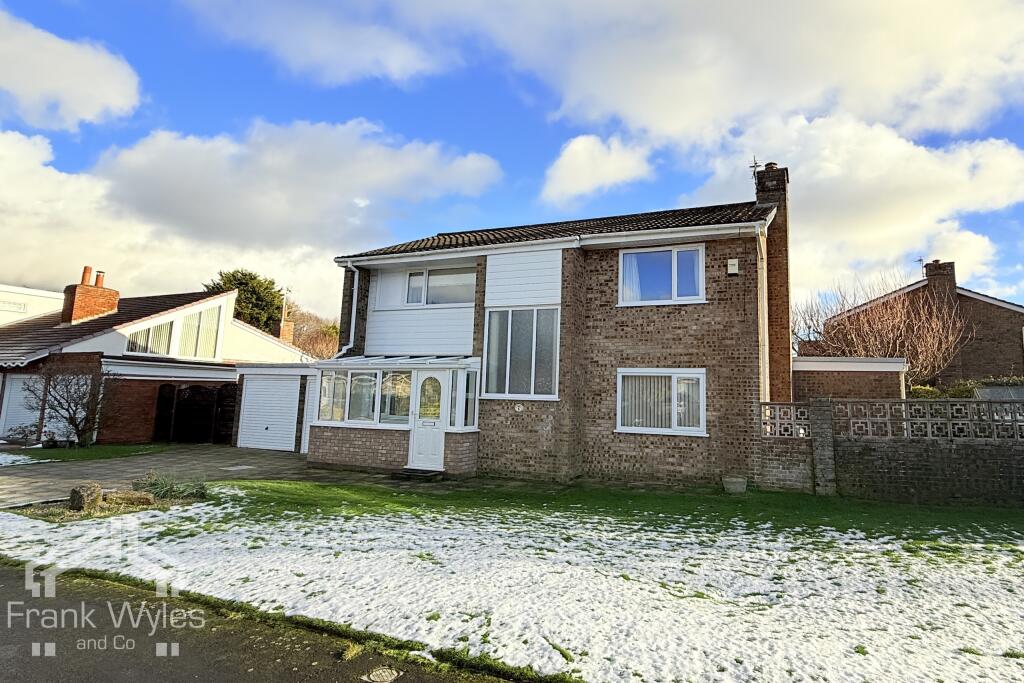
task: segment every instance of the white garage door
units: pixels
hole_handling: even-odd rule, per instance
[[[7,374],[2,407],[0,407],[0,436],[7,435],[12,429],[27,425],[37,427],[39,418],[39,412],[27,409],[24,404],[25,393],[23,384],[36,376],[28,375]]]
[[[300,377],[271,377],[247,375],[243,384],[242,410],[239,423],[238,445],[242,447],[294,451],[295,441],[300,381]]]

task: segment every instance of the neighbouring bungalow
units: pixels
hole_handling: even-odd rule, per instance
[[[35,410],[26,405],[26,386],[59,367],[61,373],[83,377],[99,377],[102,384],[100,413],[97,420],[96,442],[104,443],[132,443],[152,441],[231,442],[235,416],[238,362],[286,363],[310,361],[310,357],[284,340],[276,338],[233,318],[236,291],[221,293],[198,292],[121,298],[118,291],[105,286],[103,273],[98,271],[93,282],[91,267],[84,268],[80,283],[66,286],[59,308],[0,325],[0,438],[17,434],[30,441],[67,437],[45,405]]]

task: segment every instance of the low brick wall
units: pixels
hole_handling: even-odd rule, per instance
[[[401,430],[348,428],[336,427],[310,426],[308,462],[309,466],[370,471],[397,471],[407,466],[409,453],[409,431]]]
[[[834,445],[837,490],[841,495],[880,500],[931,503],[966,502],[1024,502],[1024,442],[996,441],[958,441],[930,439],[865,440],[835,438]]]
[[[477,453],[479,436],[479,432],[451,432],[445,434],[444,466],[446,475],[454,477],[467,477],[474,476],[477,472]]]
[[[97,443],[142,443],[151,441],[154,436],[157,408],[157,397],[160,386],[166,382],[159,380],[127,380],[112,379],[105,381],[104,396]]]
[[[814,493],[814,470],[813,445],[811,439],[790,437],[763,437],[760,451],[754,471],[754,483],[756,487],[767,490],[796,491],[807,493]]]

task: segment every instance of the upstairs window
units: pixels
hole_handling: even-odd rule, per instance
[[[130,353],[168,355],[170,350],[172,322],[165,323],[133,332],[128,339],[126,351]]]
[[[187,315],[183,321],[181,336],[179,344],[179,355],[187,357],[200,358],[214,358],[216,353],[221,313],[221,307],[217,306]]]
[[[475,267],[468,268],[438,269],[412,272],[408,274],[405,300],[407,305],[444,305],[473,303],[475,299]]]
[[[558,308],[553,308],[503,309],[489,310],[485,334],[485,359],[486,363],[485,394],[491,397],[530,397],[553,398],[557,392]]]
[[[688,245],[677,247],[664,247],[621,251],[619,269],[619,305],[626,306],[692,303],[705,302],[704,277],[704,245]]]

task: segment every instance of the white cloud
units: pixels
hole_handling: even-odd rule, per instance
[[[292,0],[282,3],[271,0],[251,0],[241,3],[225,0],[183,0],[205,23],[232,40],[268,51],[292,72],[304,75],[325,86],[337,86],[368,77],[379,77],[401,82],[416,76],[439,72],[454,59],[453,54],[439,45],[424,44],[425,36],[408,36],[388,26],[387,8],[375,8],[364,2],[327,4],[313,0]]]
[[[314,73],[324,83],[337,84],[363,77],[387,77],[399,81],[460,63],[452,54],[486,46],[506,56],[515,68],[535,73],[562,96],[561,112],[581,121],[617,120],[630,130],[684,142],[714,142],[752,118],[799,113],[809,116],[843,112],[909,133],[927,130],[958,131],[978,125],[1018,92],[1024,80],[1024,5],[1014,0],[908,0],[904,2],[812,3],[796,0],[754,4],[741,0],[710,3],[669,0],[562,0],[450,0],[337,3],[321,0],[247,3],[243,10],[223,9],[228,5],[188,0],[196,11],[225,34],[269,51],[292,69]]]
[[[498,164],[489,156],[473,153],[458,155],[435,143],[401,140],[385,135],[377,125],[358,119],[339,124],[297,122],[286,126],[257,122],[239,139],[223,136],[204,138],[157,130],[130,148],[111,150],[100,160],[95,173],[110,181],[110,199],[169,232],[197,241],[256,246],[274,246],[299,244],[336,245],[383,237],[382,223],[386,207],[393,201],[417,201],[452,194],[477,195],[502,176]]]
[[[574,199],[629,182],[652,177],[653,171],[648,161],[649,149],[642,145],[631,145],[624,143],[617,137],[612,137],[606,142],[594,135],[582,135],[569,140],[562,148],[558,157],[547,170],[545,183],[541,195],[544,201],[561,205]]]
[[[132,113],[139,103],[139,79],[127,62],[100,45],[85,41],[69,41],[37,28],[0,10],[0,120],[14,116],[37,128],[75,130],[81,122],[98,122]]]
[[[107,281],[126,295],[197,290],[219,270],[245,267],[270,276],[291,288],[299,303],[326,315],[336,316],[340,301],[340,277],[331,257],[375,245],[389,238],[378,213],[368,211],[378,204],[431,197],[442,193],[479,190],[499,173],[493,160],[475,155],[451,156],[432,143],[401,143],[363,134],[372,129],[365,121],[321,128],[307,123],[284,128],[257,124],[246,140],[185,138],[172,133],[156,133],[131,149],[115,152],[103,162],[103,172],[64,173],[50,166],[52,151],[47,138],[0,131],[0,225],[17,227],[4,232],[5,250],[25,257],[5,260],[4,282],[58,290],[77,278],[83,264],[107,271]],[[341,154],[339,137],[351,159]],[[310,150],[321,144],[320,157]],[[330,165],[323,161],[341,156]]]
[[[687,204],[735,201],[754,195],[747,164],[753,151],[762,159],[784,160],[791,170],[791,270],[798,295],[831,285],[839,278],[909,267],[917,257],[955,260],[961,281],[988,273],[997,250],[989,238],[961,227],[960,218],[964,213],[996,210],[1024,200],[1024,151],[1003,140],[989,140],[959,143],[935,150],[909,141],[890,128],[877,124],[872,126],[847,116],[808,120],[802,117],[757,123],[737,138],[728,151],[710,161],[711,177],[698,191],[681,199]]]

